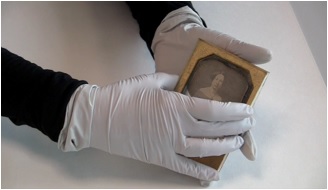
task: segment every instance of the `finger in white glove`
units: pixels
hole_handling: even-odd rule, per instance
[[[200,180],[200,185],[203,187],[209,187],[212,181],[210,181]]]
[[[248,131],[243,134],[242,135],[242,136],[244,140],[244,144],[243,145],[240,149],[243,154],[247,159],[252,161],[256,160],[257,156],[257,146],[251,131]]]

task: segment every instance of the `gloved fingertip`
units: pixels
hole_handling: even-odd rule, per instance
[[[203,187],[209,187],[211,185],[212,181],[200,180],[200,185]]]
[[[269,49],[262,48],[261,50],[263,51],[258,51],[258,55],[254,61],[253,63],[256,64],[263,64],[271,61],[272,57],[272,51],[268,50]]]
[[[248,160],[253,161],[255,161],[257,157],[257,151],[256,147],[254,147],[251,152],[253,152],[249,155]]]
[[[267,52],[267,56],[265,61],[268,62],[272,60],[272,56],[273,52],[270,50],[266,49]]]
[[[203,187],[209,187],[211,183],[211,181],[201,180],[200,181],[200,185]]]
[[[246,158],[250,161],[255,161],[257,157],[257,155],[255,154],[244,154]]]
[[[248,159],[251,161],[255,161],[257,157],[258,156],[254,155]]]
[[[220,177],[219,179],[219,174],[217,171],[216,174],[213,180],[212,181],[204,180],[200,180],[200,185],[203,187],[209,187],[213,182],[214,181],[219,181]]]
[[[240,149],[243,154],[248,160],[252,161],[256,160],[257,156],[257,148],[256,143],[252,134],[249,130],[248,132],[246,132],[242,135],[243,137],[244,143],[242,147]]]

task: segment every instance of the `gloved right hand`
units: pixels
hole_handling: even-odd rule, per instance
[[[64,126],[59,139],[59,147],[64,151],[75,151],[89,147],[100,149],[109,153],[135,159],[167,168],[176,172],[188,175],[203,180],[209,181],[218,180],[218,171],[187,158],[188,157],[199,157],[225,154],[239,149],[243,145],[244,139],[237,135],[250,129],[256,123],[252,117],[253,110],[250,106],[240,103],[226,103],[190,97],[173,91],[179,76],[160,73],[155,74],[138,76],[103,87],[92,85],[83,85],[79,87],[71,98],[67,108],[67,113]]]
[[[265,63],[271,60],[271,52],[264,48],[241,41],[226,34],[204,27],[201,19],[198,14],[188,7],[186,6],[173,11],[167,15],[157,29],[152,43],[152,47],[156,64],[156,72],[162,72],[181,75],[193,52],[199,39],[201,39],[217,47],[219,47],[244,59],[254,64]],[[245,145],[240,148],[245,157],[250,160],[255,160],[257,156],[257,147],[251,131],[248,131],[243,134]]]

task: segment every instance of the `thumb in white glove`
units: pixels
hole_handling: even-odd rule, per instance
[[[271,52],[267,49],[243,42],[225,34],[204,27],[201,18],[193,10],[186,6],[176,10],[167,15],[157,29],[152,43],[152,47],[156,64],[156,72],[165,72],[167,73],[181,75],[186,65],[194,50],[199,39],[201,39],[213,45],[224,49],[252,63],[264,63],[271,60]],[[249,130],[243,136],[247,142],[241,149],[242,153],[250,160],[255,160],[256,156],[256,146],[255,141]]]
[[[59,138],[59,148],[65,151],[76,151],[83,148],[92,147],[114,154],[161,166],[177,172],[208,181],[217,180],[219,176],[217,170],[193,161],[186,157],[200,157],[226,154],[240,148],[243,144],[243,138],[237,135],[248,130],[253,126],[255,121],[252,117],[253,111],[250,106],[240,103],[225,103],[190,97],[171,91],[178,80],[178,76],[161,73],[138,76],[103,87],[91,85],[84,85],[76,90],[69,103],[64,126]]]

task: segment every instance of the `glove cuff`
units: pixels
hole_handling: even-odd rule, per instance
[[[90,141],[91,133],[93,122],[93,113],[95,101],[96,93],[99,87],[95,85],[91,85],[85,84],[76,89],[71,97],[66,109],[66,112],[64,125],[60,133],[58,141],[58,148],[65,152],[70,151],[77,151],[90,146]]]
[[[197,13],[193,11],[190,7],[186,6],[183,7],[178,9],[171,12],[166,16],[158,27],[155,33],[152,43],[151,48],[154,53],[156,45],[160,40],[162,35],[170,31],[180,24],[189,23],[196,23],[196,24],[204,27],[203,21],[202,20]]]

